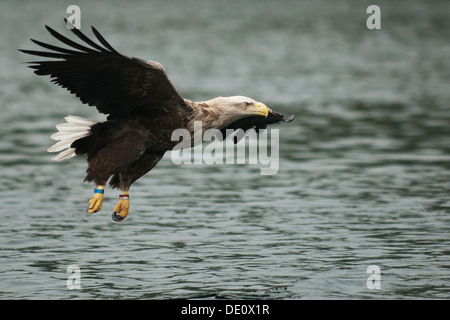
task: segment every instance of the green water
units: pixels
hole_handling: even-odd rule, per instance
[[[165,299],[169,298],[296,299],[448,299],[450,282],[449,262],[450,202],[450,3],[442,1],[377,1],[382,13],[381,30],[368,30],[366,25],[368,1],[201,1],[99,1],[79,1],[82,31],[91,36],[89,26],[94,24],[120,53],[161,62],[182,96],[195,100],[240,94],[252,97],[285,114],[296,113],[295,122],[274,126],[279,130],[279,172],[274,176],[262,176],[255,165],[174,165],[167,155],[152,172],[135,183],[131,190],[131,213],[123,223],[114,223],[110,217],[119,192],[107,190],[102,211],[90,217],[84,212],[94,186],[82,183],[86,166],[84,158],[54,164],[45,150],[52,144],[49,136],[68,113],[100,121],[103,117],[45,78],[36,77],[22,62],[31,60],[16,49],[35,47],[28,38],[53,42],[44,28],[45,23],[68,35],[62,23],[69,1],[5,1],[0,3],[1,56],[0,65],[0,191],[1,195],[0,252],[0,299]],[[81,289],[69,290],[66,284],[69,265],[77,265],[81,272]],[[367,289],[367,270],[373,264],[381,269],[381,289]]]

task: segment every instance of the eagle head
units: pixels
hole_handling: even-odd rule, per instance
[[[255,116],[265,118],[269,115],[270,109],[264,104],[248,97],[242,96],[232,96],[228,97],[219,97],[203,102],[203,112],[212,116],[205,115],[205,118],[209,118],[214,119],[211,127],[222,128],[238,120],[252,116]]]
[[[213,106],[220,109],[225,114],[233,114],[241,118],[254,115],[260,116],[267,117],[269,113],[269,109],[264,103],[258,102],[251,98],[243,96],[232,96],[230,97],[218,97],[209,101],[208,100],[208,105]]]

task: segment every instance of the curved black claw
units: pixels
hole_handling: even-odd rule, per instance
[[[120,222],[125,218],[121,216],[118,213],[114,212],[112,214],[112,219],[116,222]]]

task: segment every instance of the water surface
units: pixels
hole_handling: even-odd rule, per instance
[[[298,115],[293,123],[274,126],[280,130],[280,171],[274,176],[262,176],[256,165],[174,165],[167,155],[152,172],[136,182],[131,191],[132,211],[123,223],[114,223],[110,217],[119,192],[107,190],[102,212],[88,217],[84,210],[95,186],[82,183],[86,166],[84,158],[54,164],[46,152],[54,127],[68,113],[100,121],[102,116],[44,78],[38,78],[21,62],[31,60],[15,49],[36,47],[27,39],[49,40],[44,23],[64,32],[62,20],[69,2],[4,2],[0,4],[1,40],[0,191],[2,195],[0,263],[0,299],[167,299],[172,298],[289,299],[449,299],[450,163],[450,90],[449,2],[435,2],[432,6],[421,1],[378,1],[382,11],[382,29],[371,31],[365,27],[367,1],[338,1],[214,2],[206,1],[138,1],[133,6],[123,3],[78,1],[82,14],[82,30],[90,35],[89,25],[95,25],[119,52],[161,62],[184,97],[196,100],[239,94],[250,96],[283,113]],[[366,283],[368,266],[377,264],[381,271],[381,290],[368,290]],[[81,289],[69,290],[66,285],[68,265],[78,265],[81,271]]]

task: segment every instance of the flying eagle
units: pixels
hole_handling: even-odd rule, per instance
[[[105,184],[109,181],[111,188],[120,188],[122,193],[112,215],[114,221],[122,221],[128,214],[130,205],[128,189],[134,182],[153,168],[168,150],[172,150],[177,143],[171,140],[172,132],[176,129],[187,129],[194,137],[194,121],[201,121],[203,131],[214,128],[223,132],[227,129],[241,129],[246,131],[254,127],[257,131],[265,129],[267,125],[282,122],[292,122],[294,115],[286,117],[272,110],[262,103],[244,96],[220,97],[201,102],[195,102],[181,97],[169,79],[163,67],[160,63],[123,55],[115,50],[93,26],[92,31],[99,43],[93,41],[66,21],[67,26],[84,44],[72,41],[46,25],[48,33],[71,48],[59,47],[31,39],[36,44],[51,51],[20,50],[24,53],[57,60],[49,60],[29,62],[35,74],[42,76],[49,75],[53,82],[73,93],[85,104],[96,107],[99,112],[107,115],[106,121],[97,122],[74,116],[66,116],[66,123],[56,125],[58,132],[51,136],[57,143],[48,148],[47,152],[61,152],[52,160],[59,161],[68,159],[76,155],[87,155],[88,167],[84,181],[95,183],[94,196],[90,199],[87,209],[89,215],[102,209]]]

